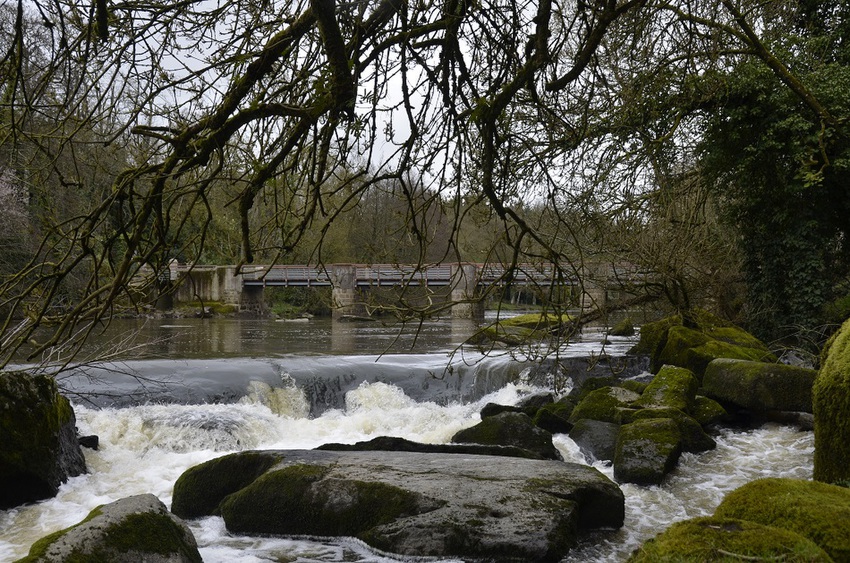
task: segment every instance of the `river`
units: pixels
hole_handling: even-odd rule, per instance
[[[328,442],[351,443],[387,434],[427,443],[445,443],[459,430],[479,422],[478,411],[488,402],[515,404],[523,395],[553,388],[566,393],[571,383],[564,372],[552,372],[551,363],[536,361],[540,351],[532,348],[509,354],[492,351],[487,354],[460,345],[475,328],[467,322],[447,319],[406,327],[376,323],[344,323],[321,319],[293,322],[228,319],[181,319],[114,322],[85,353],[95,356],[116,353],[110,370],[91,368],[62,380],[74,401],[80,433],[100,436],[99,451],[84,450],[90,473],[70,480],[53,500],[0,512],[0,561],[12,561],[25,555],[34,540],[79,521],[98,505],[136,494],[153,493],[170,506],[173,483],[185,469],[226,453],[249,449],[312,448]],[[753,479],[770,476],[812,478],[813,433],[772,423],[750,431],[725,430],[717,437],[718,449],[700,455],[684,454],[677,469],[658,487],[621,486],[626,496],[626,524],[620,531],[596,533],[571,553],[565,561],[624,561],[635,548],[673,522],[712,513],[725,493]],[[190,521],[205,562],[389,562],[413,560],[376,553],[358,541],[322,538],[263,538],[229,535],[219,517]],[[619,357],[632,345],[629,338],[613,338],[603,345],[599,332],[589,331],[583,338],[560,349],[560,358],[568,365],[571,358],[597,369],[622,369],[599,360],[604,353]],[[574,443],[563,434],[553,440],[567,461],[587,463]],[[612,468],[596,463],[598,469],[613,479]]]

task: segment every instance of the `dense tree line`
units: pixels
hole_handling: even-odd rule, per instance
[[[555,264],[561,278],[611,277],[607,264],[630,265],[644,283],[625,280],[636,297],[663,299],[676,309],[707,303],[747,322],[762,336],[773,338],[823,322],[822,307],[846,290],[848,198],[840,181],[846,165],[848,100],[847,42],[848,8],[843,1],[783,0],[768,1],[554,0],[361,0],[350,2],[323,0],[95,2],[2,0],[0,47],[0,149],[4,198],[24,196],[27,234],[14,229],[22,244],[2,260],[2,363],[49,322],[54,329],[35,344],[35,355],[97,328],[120,308],[144,306],[168,261],[317,262],[343,260],[425,263],[465,260]],[[732,291],[741,283],[745,298]]]

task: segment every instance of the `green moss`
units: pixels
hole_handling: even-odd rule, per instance
[[[640,395],[644,393],[649,384],[648,383],[635,380],[623,380],[619,382],[619,386],[634,392]]]
[[[202,562],[197,550],[187,550],[182,529],[166,514],[156,514],[148,512],[129,515],[105,530],[105,546],[107,550],[122,553],[136,552],[155,553],[165,555],[178,553],[188,557],[190,561]]]
[[[74,428],[75,418],[73,410],[68,400],[59,394],[55,380],[49,376],[7,372],[0,374],[0,468],[0,480],[6,485],[0,488],[0,509],[7,508],[23,503],[54,496],[61,482],[68,476],[75,476],[85,471],[85,463],[82,453],[76,445]],[[68,447],[77,447],[76,451]]]
[[[664,476],[676,467],[682,448],[682,437],[677,422],[668,418],[648,418],[623,425],[620,430],[614,457],[614,474],[617,481],[641,484],[660,484]]]
[[[817,372],[806,368],[780,364],[721,358],[711,362],[707,367],[703,380],[703,386],[706,394],[716,399],[754,410],[765,411],[773,410],[799,412],[812,412],[812,389]]]
[[[716,358],[727,358],[758,361],[776,361],[775,357],[763,348],[753,348],[715,339],[702,332],[684,327],[673,327],[668,330],[666,338],[658,355],[653,360],[652,370],[656,371],[666,364],[674,365],[690,369],[700,379],[707,365]]]
[[[694,519],[674,524],[659,536],[647,542],[628,559],[628,563],[701,563],[705,562],[740,563],[744,561],[813,563],[817,562],[828,563],[832,561],[826,553],[811,541],[790,531],[734,519],[712,517]]]
[[[640,329],[640,338],[638,343],[629,350],[630,354],[650,356],[656,355],[660,344],[664,339],[669,328],[673,326],[678,326],[682,324],[682,317],[678,315],[674,315],[657,321],[643,324]]]
[[[637,400],[640,396],[623,388],[611,387],[604,387],[588,393],[572,412],[569,421],[574,424],[578,421],[584,419],[589,419],[619,424],[622,416],[621,410],[630,408],[632,401]]]
[[[191,468],[184,472],[175,483],[173,491],[172,512],[178,516],[185,518],[194,518],[202,516],[217,514],[219,505],[226,496],[247,486],[278,462],[282,457],[271,453],[249,451],[224,456]]]
[[[134,560],[139,558],[139,554],[158,554],[162,555],[181,554],[186,560],[201,563],[202,559],[196,548],[192,550],[185,540],[183,531],[168,515],[147,512],[129,515],[103,530],[103,544],[92,547],[82,546],[74,549],[63,559],[63,563],[111,563],[117,560]],[[102,515],[102,505],[90,512],[86,518],[75,525],[44,537],[33,544],[27,556],[16,563],[35,563],[43,560],[51,546],[74,529]]]
[[[476,425],[457,432],[452,438],[452,443],[470,443],[487,445],[512,446],[528,450],[548,459],[561,459],[559,452],[552,443],[551,433],[535,426],[531,418],[523,413],[505,412],[498,415],[486,418]]]
[[[826,551],[836,561],[850,561],[850,490],[841,487],[813,481],[771,478],[753,481],[728,494],[717,508],[715,515],[719,517],[744,519],[762,524],[793,531],[813,541]]]
[[[545,405],[537,410],[533,417],[533,422],[536,426],[553,433],[568,433],[572,425],[569,421],[569,418],[575,408],[575,404],[569,400],[558,400],[560,401]]]
[[[435,509],[441,504],[409,491],[386,483],[327,478],[329,467],[307,465],[295,465],[267,473],[243,489],[227,497],[221,506],[221,512],[229,530],[237,532],[280,534],[315,534],[359,537],[372,545],[378,540],[369,533],[371,529],[401,517]]]
[[[640,399],[635,403],[639,406],[648,407],[666,407],[678,409],[684,412],[690,412],[699,386],[699,382],[691,371],[685,368],[670,366],[663,366],[646,388]]]
[[[103,504],[92,510],[83,520],[76,524],[67,528],[55,532],[43,537],[35,542],[31,547],[28,555],[15,563],[34,563],[45,556],[49,547],[58,540],[72,530],[85,523],[101,515]]]
[[[489,342],[500,342],[512,346],[519,345],[525,342],[542,339],[549,336],[563,324],[572,320],[567,314],[559,315],[548,313],[530,313],[500,320],[482,329],[467,341],[471,344],[485,344]]]
[[[828,352],[813,386],[813,402],[815,443],[814,466],[814,478],[819,481],[832,482],[850,479],[850,320],[847,320],[835,335],[828,347]]]
[[[700,425],[704,427],[717,424],[727,419],[729,415],[724,408],[716,401],[698,394],[695,398],[690,414]]]
[[[636,332],[635,328],[630,318],[626,318],[616,324],[609,330],[608,334],[612,336],[619,336],[624,337],[633,336]]]
[[[668,407],[640,409],[624,416],[623,423],[626,424],[639,420],[668,418],[674,421],[678,426],[681,434],[683,451],[697,453],[706,451],[716,448],[716,441],[705,433],[701,425],[692,417],[678,409]]]

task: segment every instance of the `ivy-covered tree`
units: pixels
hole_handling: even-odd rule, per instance
[[[782,338],[823,323],[823,306],[836,297],[835,292],[850,273],[850,195],[846,180],[850,171],[850,130],[846,127],[850,116],[850,48],[850,7],[845,2],[791,2],[770,22],[772,34],[764,40],[792,71],[799,88],[789,88],[784,76],[755,59],[744,59],[730,69],[723,78],[726,88],[707,114],[705,138],[701,146],[702,160],[724,202],[726,214],[737,229],[748,296],[748,318],[753,331],[768,339]]]

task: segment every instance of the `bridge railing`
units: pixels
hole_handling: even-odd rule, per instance
[[[420,286],[449,286],[458,282],[453,278],[454,264],[442,264],[421,266],[390,264],[359,264],[337,265],[330,264],[325,266],[298,265],[246,266],[241,267],[242,284],[249,286],[329,287],[334,285],[333,272],[335,267],[354,268],[357,287]],[[519,285],[544,284],[552,281],[555,271],[554,265],[518,264],[513,270],[510,277],[511,283]],[[473,264],[476,268],[477,284],[490,284],[506,280],[506,267],[499,264],[478,264]],[[175,279],[189,271],[200,272],[212,271],[218,268],[227,268],[235,270],[234,266],[185,265],[173,263],[171,267],[171,278]],[[560,280],[561,284],[573,285],[577,280]]]

